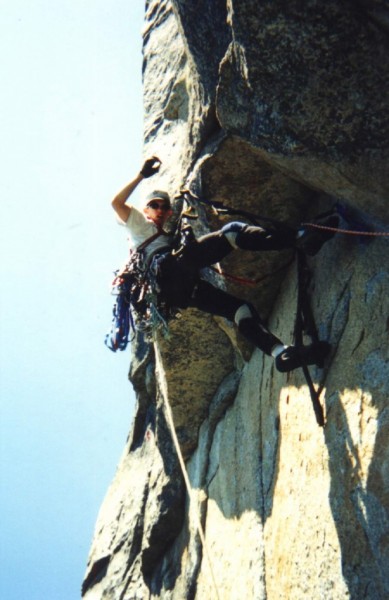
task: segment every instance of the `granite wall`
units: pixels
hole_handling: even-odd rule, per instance
[[[132,345],[130,375],[137,397],[137,410],[123,455],[100,511],[83,586],[85,600],[201,599],[310,600],[383,600],[389,597],[389,378],[388,336],[389,260],[388,236],[360,236],[340,232],[309,260],[312,305],[320,337],[332,343],[331,355],[323,369],[309,369],[325,415],[325,427],[317,425],[306,382],[300,370],[286,375],[276,371],[272,360],[240,338],[231,324],[192,309],[171,323],[169,340],[159,336],[151,345],[140,334]],[[152,187],[167,188],[173,196],[185,186],[209,199],[298,225],[337,203],[342,208],[342,229],[389,232],[388,189],[388,47],[389,9],[385,1],[282,0],[147,0],[144,32],[144,156],[157,155],[164,161],[159,175],[142,183],[144,194]],[[297,286],[293,253],[235,253],[223,265],[226,271],[248,278],[264,278],[255,286],[240,286],[209,272],[208,276],[218,285],[250,300],[286,344],[293,341]],[[197,235],[217,228],[230,220],[198,205],[198,218],[192,224]],[[191,497],[185,485],[169,427],[167,405],[171,410],[190,481]],[[198,518],[205,532],[205,547],[199,538]]]

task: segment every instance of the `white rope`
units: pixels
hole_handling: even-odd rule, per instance
[[[210,555],[205,538],[205,536],[201,521],[199,510],[197,506],[196,499],[193,492],[179,443],[175,428],[173,416],[170,404],[168,400],[166,379],[165,379],[162,394],[166,411],[167,420],[169,425],[172,438],[177,454],[189,498],[190,504],[192,506],[197,527],[203,549],[207,559],[215,594],[216,600],[221,600],[218,589]],[[157,348],[157,344],[154,344],[155,349],[156,361],[158,364],[160,374],[163,373],[161,357]]]

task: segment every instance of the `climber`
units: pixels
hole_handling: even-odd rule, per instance
[[[145,199],[142,212],[126,201],[144,178],[148,178],[158,172],[161,162],[156,156],[145,161],[140,173],[116,195],[112,202],[112,206],[123,225],[128,228],[130,248],[136,250],[142,245],[146,262],[155,270],[159,295],[165,303],[178,309],[193,307],[208,313],[221,316],[236,324],[240,332],[259,349],[275,359],[275,367],[282,372],[287,372],[302,366],[315,364],[322,367],[331,345],[323,341],[300,347],[287,346],[268,329],[252,305],[216,287],[201,277],[201,269],[219,262],[235,249],[258,251],[276,250],[307,245],[308,253],[315,254],[333,234],[326,231],[317,233],[301,230],[297,232],[291,228],[279,231],[275,228],[264,228],[239,222],[228,223],[219,230],[189,241],[177,251],[173,249],[173,237],[163,229],[172,212],[170,197],[166,192],[157,190],[151,193]]]

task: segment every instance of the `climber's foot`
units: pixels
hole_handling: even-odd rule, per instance
[[[319,252],[324,243],[331,239],[335,234],[336,232],[324,229],[317,229],[306,226],[301,231],[300,237],[297,240],[296,246],[304,251],[307,255],[313,256]],[[323,219],[315,221],[315,224],[325,227],[337,228],[339,224],[339,219],[337,215],[333,215]]]
[[[275,360],[275,364],[278,371],[283,372],[288,372],[305,365],[316,365],[322,368],[326,357],[330,351],[331,346],[328,342],[320,341],[307,346],[298,347],[294,346],[289,346],[278,355]]]

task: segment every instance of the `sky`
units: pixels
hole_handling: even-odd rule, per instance
[[[0,325],[0,597],[5,600],[77,600],[80,590],[97,515],[123,450],[134,414],[134,395],[127,377],[131,351],[113,354],[103,343],[110,326],[114,299],[109,293],[113,272],[128,256],[124,228],[118,227],[109,201],[139,170],[142,162],[142,133],[141,34],[145,2],[139,0],[0,0],[1,93],[0,98],[0,228],[1,277]]]

